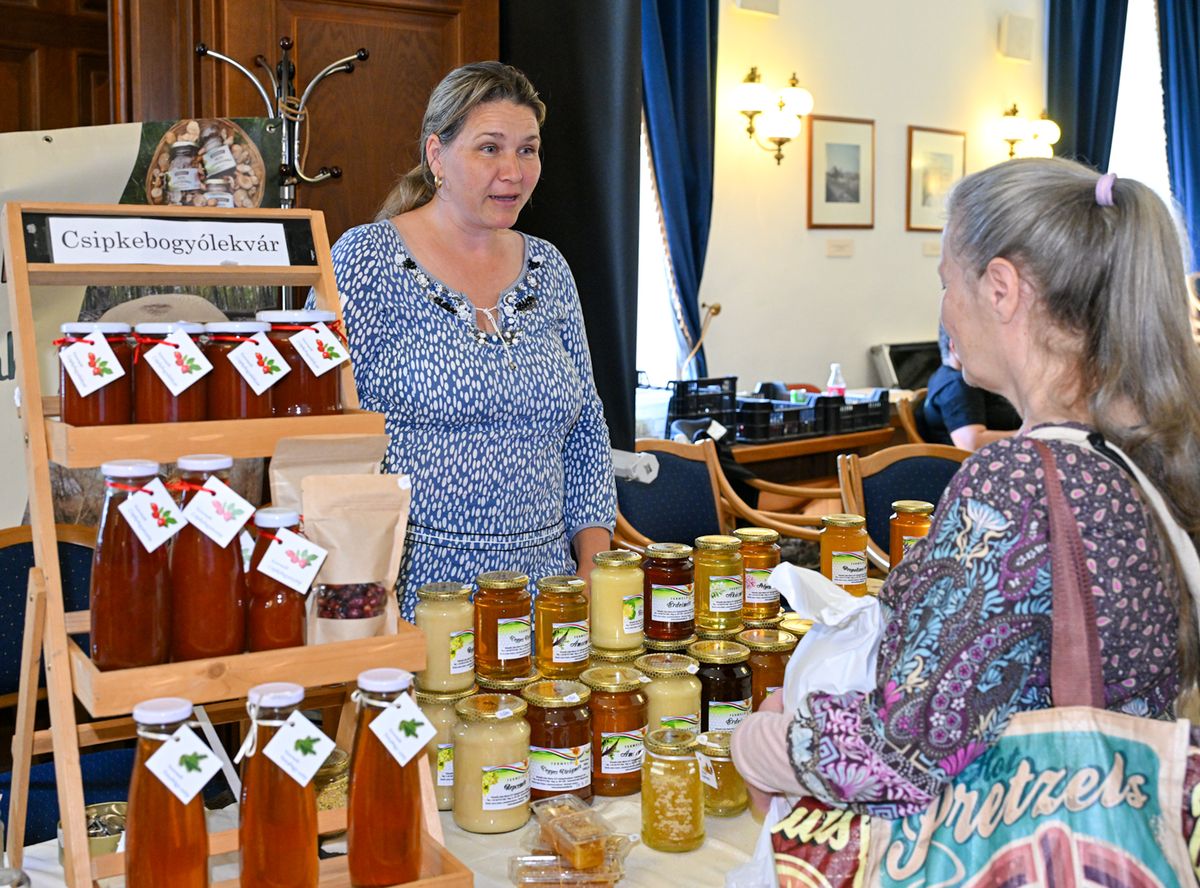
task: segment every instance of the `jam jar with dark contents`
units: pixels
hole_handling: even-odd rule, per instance
[[[697,675],[701,683],[701,731],[732,731],[751,711],[753,689],[751,672],[747,664],[750,652],[746,646],[735,641],[698,641],[689,647],[688,654],[700,662],[700,667]]]
[[[60,361],[59,387],[61,399],[60,417],[63,422],[76,426],[129,424],[133,417],[133,345],[130,325],[122,323],[79,323],[61,324],[60,351],[95,333],[103,335],[125,374],[85,396],[81,395]],[[99,375],[106,369],[91,359],[92,372]]]
[[[206,339],[203,352],[214,367],[208,378],[207,418],[211,420],[254,418],[265,418],[271,416],[271,387],[258,395],[228,357],[231,351],[250,341],[255,334],[268,332],[270,325],[264,322],[217,322],[205,324]],[[267,376],[281,372],[280,368],[259,355],[257,362],[258,371]]]
[[[530,727],[530,787],[533,801],[570,792],[586,801],[592,798],[592,721],[589,705],[591,690],[579,681],[542,679],[529,685],[520,693],[528,705],[526,719]]]
[[[644,577],[644,631],[646,640],[663,641],[678,641],[688,638],[695,630],[695,614],[694,569],[691,546],[678,543],[654,543],[646,547],[643,567]]]
[[[306,631],[306,604],[304,596],[257,569],[271,545],[283,545],[277,541],[275,532],[283,528],[299,534],[299,513],[285,508],[270,507],[256,510],[253,520],[258,535],[247,574],[248,598],[246,613],[248,650],[253,652],[305,645]]]
[[[293,336],[319,322],[329,324],[337,320],[334,312],[322,310],[299,310],[287,311],[272,310],[257,312],[256,319],[270,324],[269,338],[292,369],[271,388],[272,416],[337,414],[340,410],[341,397],[340,384],[340,368],[335,368],[318,375],[313,372],[290,340]],[[336,348],[344,348],[343,344],[338,340]]]
[[[146,357],[147,353],[164,341],[169,334],[180,331],[196,340],[204,331],[204,325],[184,322],[162,323],[139,323],[134,327],[137,343],[134,364],[134,422],[139,423],[156,423],[201,421],[207,418],[208,374],[200,377],[178,395],[174,395],[151,366]]]

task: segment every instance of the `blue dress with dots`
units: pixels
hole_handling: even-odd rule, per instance
[[[433,581],[471,582],[485,570],[518,570],[536,578],[576,571],[569,542],[581,528],[614,526],[616,503],[608,431],[594,383],[578,293],[569,268],[559,251],[546,241],[525,235],[524,264],[518,279],[504,290],[492,315],[497,333],[478,330],[470,301],[433,277],[411,256],[395,225],[386,220],[349,229],[333,246],[332,255],[361,407],[384,414],[390,442],[384,469],[412,476],[412,502],[400,579],[402,615],[412,621],[418,586]]]

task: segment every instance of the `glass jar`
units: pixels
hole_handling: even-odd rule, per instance
[[[794,612],[786,612],[777,627],[781,630],[789,632],[797,637],[797,639],[802,639],[812,625],[813,620],[801,617]]]
[[[306,643],[306,597],[257,569],[272,544],[280,544],[273,530],[286,529],[299,534],[299,513],[289,509],[270,507],[256,510],[253,520],[258,533],[247,576],[248,597],[247,608],[247,649],[252,652],[301,646]]]
[[[508,679],[488,678],[477,675],[477,683],[481,693],[504,693],[519,696],[525,688],[542,678],[539,672],[535,669],[524,675]]]
[[[255,746],[247,753],[242,765],[242,782],[239,811],[239,841],[241,864],[241,883],[249,885],[285,885],[312,888],[318,886],[317,815],[315,787],[312,781],[303,786],[264,753],[266,746],[304,699],[304,689],[298,684],[277,682],[255,686],[249,690],[247,707],[251,714],[250,730],[256,732]]]
[[[749,799],[745,782],[734,766],[731,756],[731,735],[726,732],[710,732],[699,735],[696,752],[701,771],[701,778],[704,784],[705,811],[709,816],[728,817],[736,816],[747,808]]]
[[[607,650],[626,650],[640,647],[643,642],[643,611],[644,577],[640,564],[642,558],[636,553],[622,549],[597,553],[593,558],[594,567],[589,579],[591,590],[591,639],[594,646]]]
[[[697,629],[728,629],[741,625],[743,606],[743,561],[740,553],[741,541],[732,536],[711,535],[697,538],[695,542],[695,604]]]
[[[171,659],[176,662],[237,654],[245,650],[246,610],[246,590],[241,547],[236,537],[223,547],[193,524],[186,524],[173,538],[170,555],[171,581]],[[223,507],[216,495],[203,487],[212,477],[227,483],[234,458],[220,454],[194,454],[180,457],[177,462],[179,476],[167,486],[181,494],[180,507],[185,508],[197,496],[203,497],[200,508]]]
[[[665,852],[685,852],[699,847],[705,840],[704,817],[705,813],[703,792],[698,761],[695,754],[696,736],[692,731],[661,728],[649,732],[645,744],[645,759],[642,772],[642,842],[652,849]]]
[[[743,620],[743,630],[756,629],[780,629],[784,616],[782,612],[771,618],[760,620]]]
[[[397,699],[412,687],[412,675],[400,669],[378,668],[361,672],[357,679],[358,715],[351,758],[347,813],[347,861],[351,885],[360,886],[386,886],[413,881],[419,876],[421,859],[421,801],[420,758],[416,755],[404,765],[400,764],[370,727],[371,722],[390,708]]]
[[[200,153],[202,157],[206,178],[210,179],[227,174],[231,174],[235,171],[237,163],[229,146],[225,144],[219,125],[215,123],[207,123],[199,134]]]
[[[677,543],[653,543],[646,547],[644,566],[645,636],[647,640],[666,641],[677,641],[692,635],[695,630],[694,566],[692,560],[692,547]]]
[[[230,352],[253,339],[254,335],[268,332],[270,325],[263,322],[219,322],[205,324],[206,337],[203,350],[213,369],[208,376],[207,418],[211,420],[257,418],[271,417],[271,387],[257,394],[229,357]],[[259,356],[258,365],[264,375],[279,372],[279,368],[273,369]]]
[[[62,335],[57,342],[61,351],[78,343],[91,334],[102,334],[125,374],[84,396],[80,395],[60,358],[59,389],[61,399],[60,420],[72,426],[85,426],[129,424],[133,417],[133,350],[130,325],[122,323],[64,323],[60,328]],[[108,368],[99,365],[89,353],[89,364],[92,374],[103,375]]]
[[[751,712],[752,678],[747,662],[750,652],[744,644],[728,641],[699,641],[689,647],[688,654],[700,662],[697,675],[701,683],[701,731],[732,731]]]
[[[538,593],[535,605],[536,667],[547,678],[577,678],[587,667],[590,653],[589,604],[585,593],[586,583],[578,576],[552,576],[537,580]]]
[[[739,633],[745,630],[745,625],[740,621],[731,625],[727,628],[719,629],[715,629],[699,628],[697,634],[697,640],[707,641],[714,640],[734,641]]]
[[[743,620],[757,620],[771,618],[778,614],[780,607],[780,592],[771,585],[768,578],[771,571],[779,565],[781,559],[778,532],[767,528],[749,527],[735,530],[733,535],[742,542],[741,551],[744,568],[744,597]]]
[[[169,159],[166,180],[168,203],[172,205],[183,205],[183,195],[201,190],[200,172],[196,165],[198,153],[198,146],[196,142],[180,139],[171,144],[169,151]]]
[[[529,781],[530,727],[524,718],[528,706],[521,698],[507,694],[479,694],[456,703],[459,724],[454,728],[455,770],[453,820],[460,828],[474,833],[505,833],[521,828],[529,819],[530,786]]]
[[[645,737],[647,728],[647,699],[642,687],[642,672],[627,666],[600,666],[590,668],[583,673],[580,680],[592,690],[591,708],[592,718],[592,782],[594,794],[604,796],[620,796],[634,794],[640,790]]]
[[[231,178],[223,177],[207,178],[205,185],[205,190],[203,196],[204,205],[208,207],[235,208],[236,204],[234,198]]]
[[[820,539],[821,574],[852,595],[863,596],[867,591],[867,552],[868,536],[865,526],[865,518],[852,514],[834,514],[823,517]]]
[[[646,649],[643,645],[632,649],[614,651],[597,648],[592,648],[590,661],[592,665],[618,665],[623,664],[632,665],[634,660],[646,653]]]
[[[665,652],[686,653],[687,648],[693,643],[699,639],[698,635],[694,634],[677,640],[665,641],[661,641],[647,638],[644,643],[646,651],[651,652]]]
[[[145,767],[145,762],[192,716],[193,706],[189,701],[179,698],[156,698],[137,704],[132,711],[138,738],[129,791],[125,835],[125,879],[130,888],[168,885],[183,888],[208,888],[208,840],[202,794],[197,793],[185,806],[168,787]]]
[[[892,503],[893,513],[890,518],[890,567],[895,568],[916,540],[926,537],[930,532],[935,505],[924,501],[910,500],[900,500]]]
[[[291,337],[319,322],[328,324],[334,322],[337,316],[333,311],[316,310],[280,311],[257,311],[256,319],[270,324],[269,338],[291,368],[271,389],[272,416],[337,414],[340,410],[340,368],[328,370],[320,375],[314,373],[290,341]]]
[[[675,653],[654,653],[639,657],[633,665],[647,677],[643,689],[647,699],[647,720],[650,731],[660,728],[673,728],[700,732],[701,684],[696,676],[699,668],[698,661],[687,655]]]
[[[579,681],[563,680],[541,680],[526,687],[521,695],[528,705],[526,719],[530,728],[530,754],[529,775],[531,796],[534,801],[570,792],[585,801],[592,799],[592,719],[589,708],[591,690]]]
[[[752,675],[752,711],[757,711],[766,697],[783,686],[786,666],[798,641],[797,637],[789,632],[775,629],[754,629],[744,631],[737,636],[737,641],[749,648],[750,654],[747,662]]]
[[[493,571],[478,575],[474,614],[475,666],[477,677],[488,679],[518,678],[531,672],[533,666],[531,638],[531,597],[527,588],[529,579],[527,575],[511,571]]]
[[[141,489],[157,477],[159,464],[144,460],[116,460],[101,465],[106,488],[92,563],[90,582],[90,639],[91,657],[98,670],[109,670],[161,664],[167,662],[170,651],[170,582],[169,545],[160,545],[152,553],[146,550],[118,508],[131,497],[148,497]]]
[[[318,811],[343,809],[347,806],[349,778],[349,754],[339,747],[335,747],[313,778]],[[322,838],[327,834],[322,833]]]
[[[475,681],[475,653],[474,606],[470,600],[470,586],[451,582],[439,582],[422,585],[417,591],[418,602],[414,608],[415,624],[426,637],[426,669],[416,674],[417,687],[422,690],[440,693],[453,693],[472,687]]]
[[[433,776],[438,810],[448,811],[453,809],[454,763],[454,749],[453,730],[459,722],[455,708],[458,702],[477,693],[477,688],[473,685],[468,689],[450,693],[436,693],[416,689],[414,696],[416,701],[437,732],[435,737],[430,740],[427,749],[431,772]]]
[[[138,423],[157,423],[202,421],[207,418],[208,374],[198,378],[177,396],[172,393],[152,367],[145,354],[162,344],[169,334],[181,331],[194,339],[204,333],[204,325],[184,322],[167,323],[139,323],[134,329],[137,346],[135,351],[133,380],[134,400],[133,422]]]

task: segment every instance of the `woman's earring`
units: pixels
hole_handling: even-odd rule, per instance
[[[435,174],[434,179],[435,190],[440,189],[443,183],[443,180],[441,176]]]

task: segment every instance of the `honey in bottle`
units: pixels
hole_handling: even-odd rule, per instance
[[[852,514],[833,514],[822,518],[823,525],[820,535],[820,550],[821,574],[852,595],[861,596],[867,594],[867,548],[868,538],[864,517]]]
[[[584,591],[587,584],[578,576],[551,576],[537,581],[538,594],[535,609],[536,666],[541,675],[550,678],[577,678],[588,666],[590,653],[589,614],[589,603]]]
[[[511,571],[494,571],[481,574],[477,579],[474,618],[475,642],[475,669],[477,677],[504,679],[517,678],[530,673],[533,668],[531,624],[531,597],[527,587],[529,580],[527,575]]]
[[[768,581],[769,573],[779,565],[781,558],[778,532],[767,528],[749,527],[735,530],[733,535],[742,541],[741,551],[744,568],[744,597],[743,620],[761,620],[770,619],[778,615],[780,608],[780,594]]]
[[[646,641],[679,642],[689,638],[695,632],[695,616],[694,569],[691,546],[677,543],[652,543],[645,549],[644,578],[644,635]]]
[[[299,533],[299,514],[294,510],[272,507],[256,510],[253,520],[257,530],[257,539],[247,575],[248,597],[246,612],[248,650],[253,652],[305,645],[306,610],[304,596],[257,569],[271,545],[280,545],[274,532],[282,528]]]
[[[910,500],[900,500],[892,503],[893,513],[890,519],[890,557],[889,564],[891,568],[896,567],[916,540],[926,537],[930,532],[935,505],[924,501]]]
[[[743,560],[740,552],[741,542],[737,537],[722,535],[709,535],[696,538],[694,547],[695,597],[695,617],[697,630],[728,630],[741,628],[744,603],[743,590]]]
[[[198,794],[185,805],[145,766],[146,762],[193,713],[192,703],[180,698],[155,698],[134,706],[132,716],[137,728],[138,739],[129,794],[126,825],[125,876],[127,888],[208,888],[208,841],[202,795]]]
[[[638,670],[627,666],[596,666],[585,671],[579,679],[592,690],[590,705],[592,717],[592,784],[594,794],[604,796],[632,795],[640,790],[648,720],[647,699],[642,687],[644,675]]]

